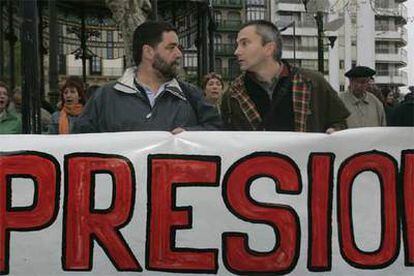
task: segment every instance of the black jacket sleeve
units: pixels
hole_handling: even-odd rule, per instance
[[[207,130],[221,130],[223,126],[222,120],[217,107],[210,104],[205,101],[203,95],[202,91],[197,87],[193,85],[184,82],[180,82],[180,85],[186,95],[188,100],[192,106],[196,114],[197,120],[197,126],[192,127],[188,127],[185,129],[191,131],[200,130],[198,131]]]

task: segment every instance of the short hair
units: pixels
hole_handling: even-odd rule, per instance
[[[208,81],[212,79],[216,79],[219,80],[223,88],[224,88],[224,82],[221,75],[214,72],[211,72],[207,74],[203,77],[202,84],[202,89],[204,90],[206,87]]]
[[[133,37],[133,43],[132,47],[133,55],[133,59],[136,65],[140,65],[142,58],[142,50],[144,45],[148,45],[154,47],[158,45],[162,40],[164,32],[169,32],[173,31],[173,32],[177,33],[177,30],[170,24],[166,22],[147,21],[137,27],[134,32]]]
[[[274,54],[274,58],[276,61],[280,61],[282,57],[282,53],[283,43],[282,37],[276,25],[269,21],[263,20],[254,20],[246,23],[240,28],[243,29],[250,26],[254,26],[257,34],[262,38],[262,44],[264,45],[270,42],[275,42],[277,48]]]
[[[86,100],[85,93],[85,87],[84,83],[80,77],[76,76],[69,76],[61,88],[61,100],[64,105],[64,100],[63,93],[66,88],[68,88],[73,87],[77,89],[79,96],[79,102],[83,104],[85,104]]]
[[[11,100],[11,96],[9,87],[4,81],[0,81],[0,87],[2,87],[6,89],[6,92],[8,97],[8,101],[6,105],[6,109],[7,109],[9,105]]]

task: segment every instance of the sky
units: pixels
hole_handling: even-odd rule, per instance
[[[407,6],[408,10],[408,16],[410,19],[406,26],[408,31],[408,71],[407,69],[408,75],[408,84],[409,86],[414,85],[414,0],[409,0],[404,3]]]

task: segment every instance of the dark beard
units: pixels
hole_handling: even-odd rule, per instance
[[[162,59],[157,53],[153,64],[153,68],[160,72],[163,78],[167,79],[165,80],[170,80],[178,76],[178,61],[175,61],[171,64],[169,64]]]

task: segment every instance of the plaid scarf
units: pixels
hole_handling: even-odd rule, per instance
[[[307,130],[307,116],[311,113],[310,109],[311,89],[311,85],[310,81],[304,79],[297,69],[292,68],[293,76],[292,82],[293,106],[295,127],[295,131],[304,132]],[[245,78],[245,72],[242,75],[235,79],[230,88],[230,95],[237,100],[242,111],[253,130],[261,130],[260,127],[262,120],[256,106],[249,96],[244,84]],[[290,74],[288,66],[284,65],[281,75]]]

